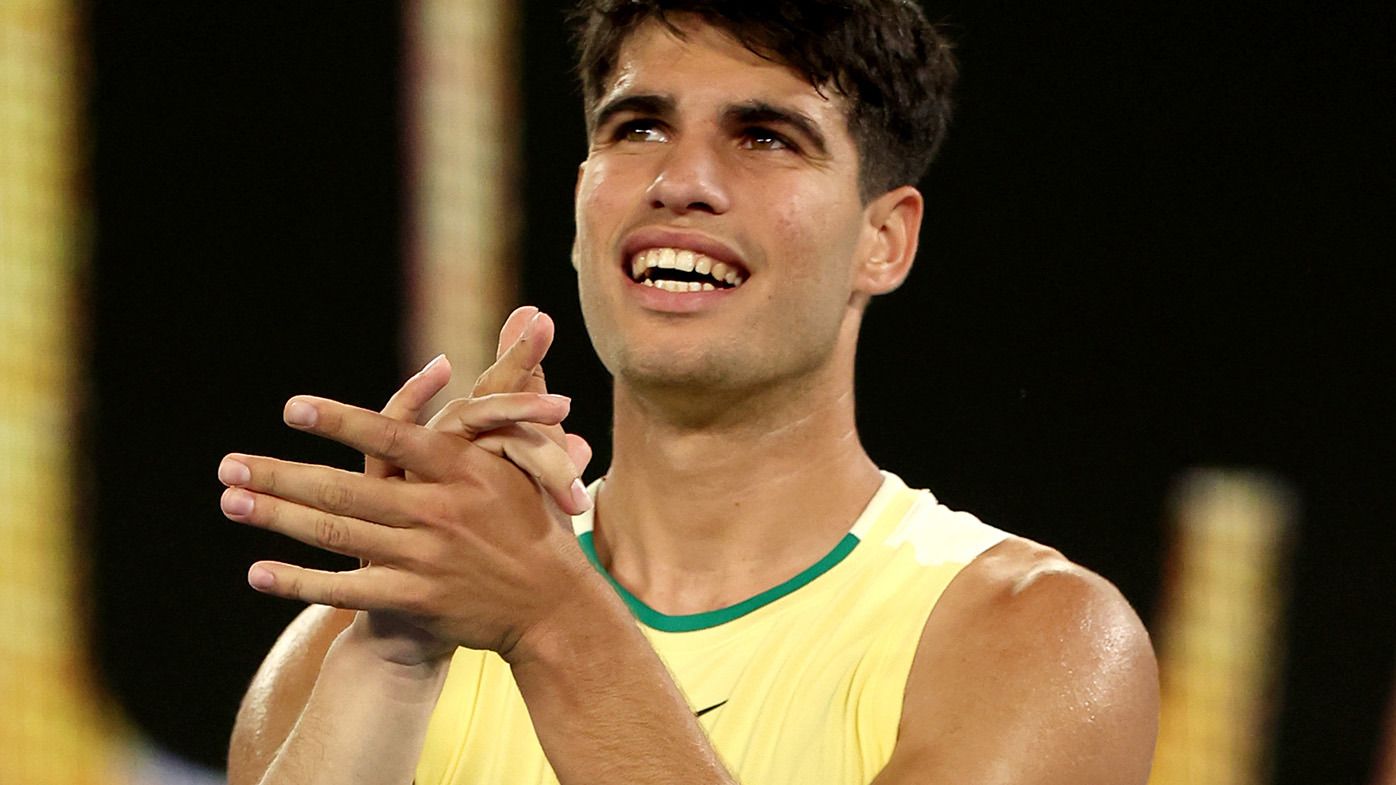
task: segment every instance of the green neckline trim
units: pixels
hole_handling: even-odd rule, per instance
[[[834,567],[850,554],[861,540],[850,532],[828,553],[814,564],[786,581],[736,604],[715,610],[695,614],[671,615],[654,610],[618,583],[600,563],[595,550],[592,530],[578,535],[579,544],[593,567],[608,580],[640,622],[656,630],[666,632],[690,632],[718,626],[739,618],[788,595],[808,584]]]

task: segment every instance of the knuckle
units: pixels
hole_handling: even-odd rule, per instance
[[[264,465],[253,465],[253,473],[256,484],[259,489],[268,494],[276,495],[278,487],[279,478],[279,474],[273,463],[268,463]]]
[[[314,544],[323,549],[334,551],[341,551],[346,549],[350,546],[348,529],[343,522],[333,515],[321,513],[315,516],[314,524]]]
[[[400,459],[404,450],[406,440],[404,427],[400,422],[393,420],[384,420],[380,426],[381,430],[378,439],[383,457],[391,461]]]
[[[324,510],[337,512],[345,510],[351,507],[354,501],[354,494],[352,490],[340,483],[333,481],[324,481],[315,486],[313,494],[318,507]]]
[[[306,600],[305,591],[306,588],[303,576],[299,571],[290,571],[277,577],[278,582],[284,582],[286,589],[286,596],[296,599]]]
[[[348,603],[349,599],[347,589],[339,582],[330,580],[324,588],[323,597],[324,604],[340,608],[348,607]]]

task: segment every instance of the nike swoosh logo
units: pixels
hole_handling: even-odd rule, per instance
[[[719,708],[729,701],[725,700],[724,701],[695,712],[695,717],[701,717],[706,714]]]

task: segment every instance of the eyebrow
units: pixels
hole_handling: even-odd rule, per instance
[[[637,94],[615,98],[603,105],[595,112],[592,123],[592,128],[600,128],[616,115],[627,112],[657,117],[672,116],[676,109],[676,103],[671,97],[657,94]]]
[[[803,112],[775,105],[764,101],[754,100],[730,106],[723,114],[732,123],[743,125],[781,124],[794,128],[808,138],[816,153],[822,157],[828,154],[826,141],[816,122]]]
[[[827,142],[817,123],[805,113],[760,100],[752,100],[731,105],[723,111],[724,119],[731,124],[746,125],[781,124],[796,129],[808,139],[816,154],[822,157],[828,155]],[[635,94],[616,98],[599,107],[593,116],[592,129],[601,128],[615,116],[626,112],[655,117],[671,117],[677,110],[677,103],[671,96],[659,94]]]

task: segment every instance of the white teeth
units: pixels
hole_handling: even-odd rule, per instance
[[[726,283],[730,287],[740,286],[744,279],[736,267],[712,259],[700,253],[688,249],[666,248],[651,248],[636,252],[630,263],[630,272],[633,279],[643,284],[668,291],[682,292],[712,291],[722,287],[706,282],[674,281],[662,278],[654,279],[652,270],[656,268],[677,270],[710,276],[717,281]]]

